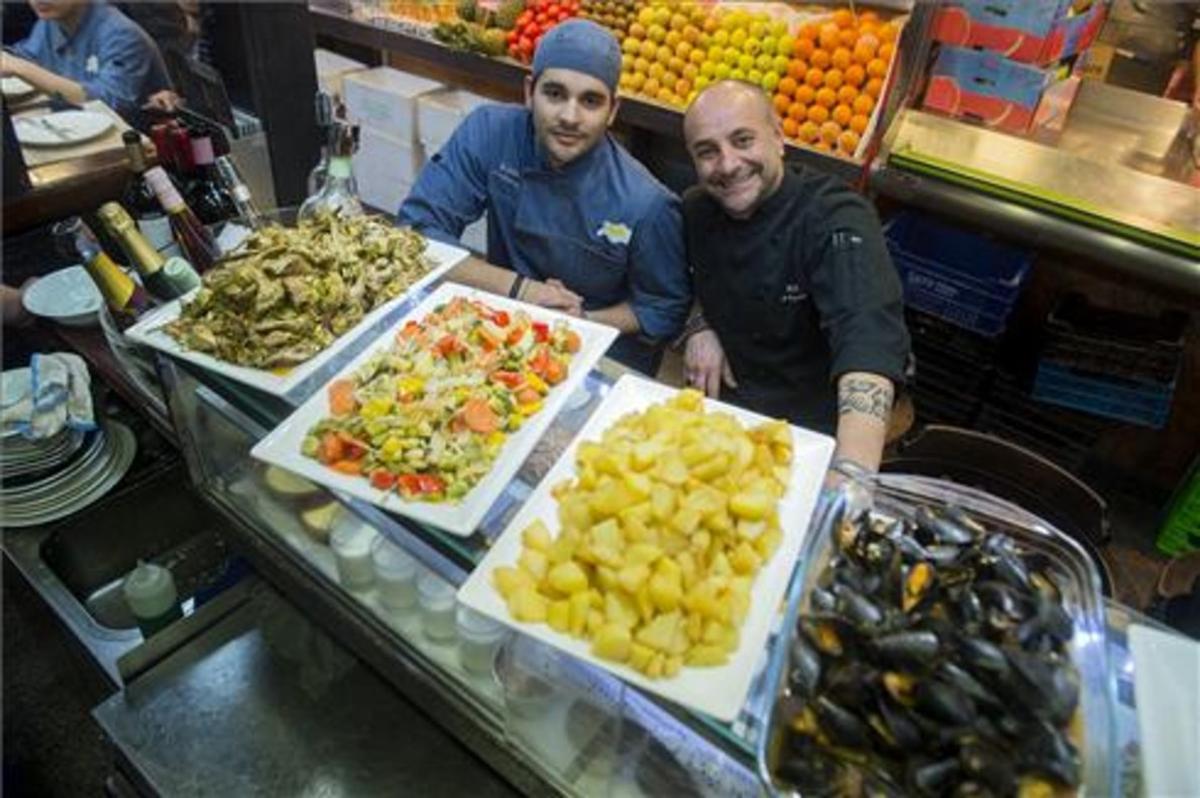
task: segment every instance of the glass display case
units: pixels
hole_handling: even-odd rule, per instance
[[[162,357],[159,364],[191,476],[203,495],[235,524],[238,545],[259,571],[334,635],[445,724],[482,757],[520,786],[569,794],[646,794],[755,795],[760,790],[752,761],[760,725],[763,679],[758,674],[744,710],[733,724],[723,724],[654,699],[614,677],[526,637],[514,635],[456,605],[453,594],[591,414],[624,368],[604,360],[572,397],[473,535],[464,539],[392,515],[359,500],[342,496],[250,458],[252,446],[367,344],[425,297],[419,295],[403,304],[285,398],[269,396],[187,364]],[[758,670],[764,671],[771,646],[761,654]]]

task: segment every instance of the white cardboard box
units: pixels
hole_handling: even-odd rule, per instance
[[[446,89],[441,91],[423,95],[418,99],[418,135],[421,142],[430,153],[440,150],[466,116],[477,107],[488,102],[486,98],[464,90],[454,89]]]
[[[315,48],[314,57],[318,86],[320,90],[339,98],[343,96],[343,82],[346,75],[366,70],[367,66],[360,62],[321,48]]]
[[[353,157],[353,168],[360,196],[365,203],[393,215],[410,190],[424,164],[425,157],[423,148],[397,139],[372,127],[361,127],[360,132],[359,148]]]
[[[417,99],[422,95],[441,89],[440,83],[387,67],[379,67],[346,75],[343,82],[344,96],[349,120],[364,127],[369,127],[403,142],[416,144]]]

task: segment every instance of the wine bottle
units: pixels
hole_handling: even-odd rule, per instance
[[[328,169],[330,159],[331,143],[330,139],[334,129],[334,116],[332,99],[329,94],[323,91],[318,91],[315,96],[315,117],[321,143],[320,156],[318,162],[311,171],[307,180],[307,196],[315,195],[324,184]]]
[[[199,277],[189,263],[178,255],[167,259],[142,235],[125,209],[116,203],[108,202],[99,209],[98,215],[113,237],[117,239],[129,260],[137,269],[143,284],[152,295],[161,301],[170,301],[201,285]]]
[[[136,323],[138,316],[151,306],[150,299],[146,291],[123,272],[101,248],[91,230],[82,221],[76,220],[74,238],[75,248],[84,262],[84,266],[100,291],[118,327],[123,330]]]
[[[220,256],[220,250],[212,236],[184,201],[166,173],[158,166],[147,171],[146,178],[167,214],[173,231],[187,258],[199,273],[207,271]]]
[[[144,177],[147,167],[140,136],[136,131],[126,130],[122,137],[126,150],[130,170],[130,174],[120,200],[121,204],[136,221],[137,227],[156,250],[167,247],[173,242],[169,221],[158,202],[153,190],[147,185]]]
[[[363,209],[355,188],[352,166],[352,158],[356,136],[353,127],[337,121],[334,147],[324,185],[318,193],[306,199],[299,209],[298,220],[302,221],[326,213],[347,217],[362,215]]]
[[[216,170],[212,137],[207,133],[197,133],[190,137],[193,168],[192,177],[185,190],[187,203],[193,210],[201,222],[207,225],[214,225],[237,215],[237,208],[232,199],[222,185]]]
[[[239,219],[252,229],[258,229],[266,225],[266,221],[255,205],[250,190],[243,180],[234,162],[229,155],[219,157],[216,161],[217,172],[223,185],[237,209]]]

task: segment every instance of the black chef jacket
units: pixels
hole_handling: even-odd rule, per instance
[[[904,322],[901,285],[886,248],[877,216],[867,201],[838,180],[810,171],[788,169],[779,188],[748,220],[734,220],[698,186],[684,196],[684,220],[688,259],[705,319],[718,336],[739,387],[733,391],[723,384],[721,398],[752,410],[811,428],[833,433],[836,427],[836,381],[845,372],[862,371],[885,376],[901,387],[910,343]]]

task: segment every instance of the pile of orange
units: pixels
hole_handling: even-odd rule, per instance
[[[899,32],[898,25],[881,21],[875,12],[865,11],[855,16],[849,9],[838,9],[827,22],[803,24],[796,36],[791,60],[785,77],[780,80],[773,96],[773,104],[781,119],[786,137],[813,147],[851,157],[856,151],[880,96]]]

